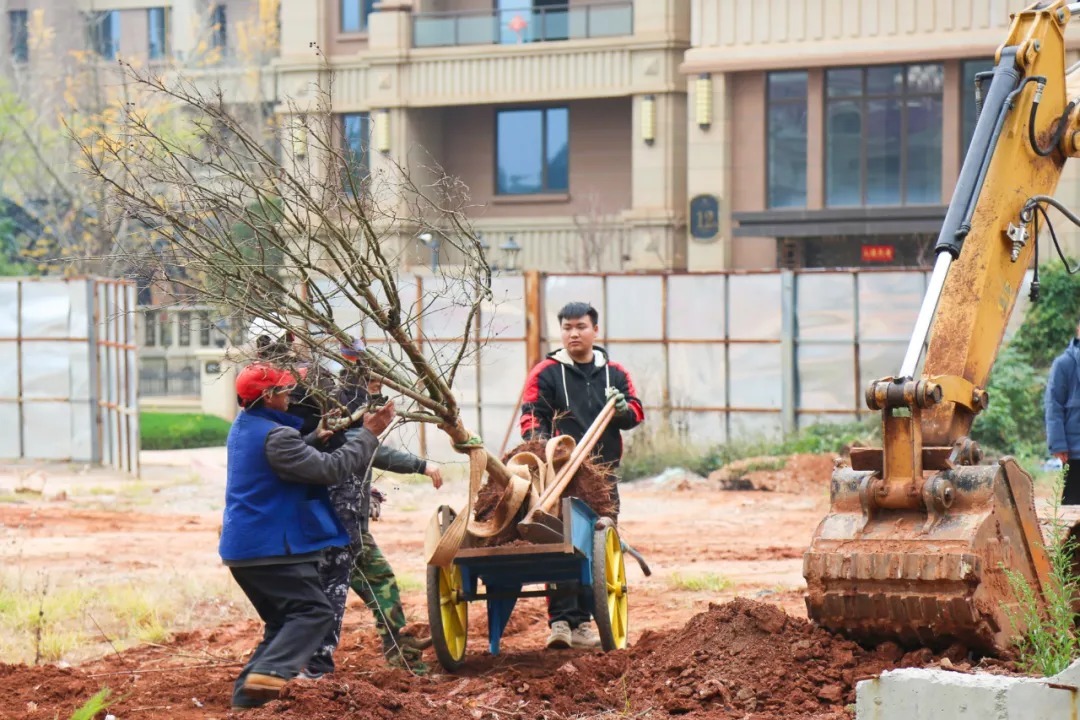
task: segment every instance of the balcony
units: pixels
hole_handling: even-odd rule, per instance
[[[416,14],[413,19],[413,46],[417,48],[471,45],[512,45],[530,43],[627,36],[633,34],[633,0],[619,0],[584,4],[530,7],[460,12],[437,12]]]

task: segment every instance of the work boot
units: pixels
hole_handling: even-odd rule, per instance
[[[575,648],[597,648],[601,647],[601,640],[594,628],[592,622],[585,622],[572,630],[571,635],[571,646]]]
[[[430,648],[432,645],[432,640],[430,636],[421,638],[416,636],[402,633],[397,636],[398,642],[402,647],[414,649],[420,651]]]
[[[242,688],[244,694],[258,702],[268,702],[278,697],[287,680],[279,676],[257,673],[250,673],[246,678]]]
[[[556,621],[551,624],[551,630],[545,646],[549,649],[566,649],[571,647],[572,643],[572,633],[568,622],[564,621]]]
[[[383,654],[389,666],[407,670],[417,675],[426,675],[429,671],[429,667],[423,662],[421,650],[410,646],[405,640],[408,636],[383,635],[382,639],[383,643]]]

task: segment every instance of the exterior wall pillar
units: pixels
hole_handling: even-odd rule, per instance
[[[686,226],[687,268],[694,271],[729,269],[731,262],[731,202],[729,190],[729,178],[731,170],[731,143],[737,140],[730,133],[727,75],[721,74],[708,75],[711,86],[711,101],[708,106],[712,122],[706,127],[699,126],[697,120],[698,101],[697,92],[699,76],[695,74],[686,78],[688,84],[687,103],[687,202],[699,195],[709,195],[717,197],[719,209],[719,226],[716,236],[710,239],[697,239],[690,236],[690,218]]]

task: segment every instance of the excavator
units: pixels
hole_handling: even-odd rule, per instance
[[[873,381],[864,393],[868,408],[881,413],[882,447],[852,450],[849,464],[839,465],[832,474],[830,509],[816,530],[803,562],[808,614],[815,623],[867,644],[890,640],[905,646],[943,647],[957,642],[978,653],[996,655],[1008,649],[1023,629],[1012,622],[1017,604],[1007,573],[1022,577],[1044,603],[1051,570],[1035,506],[1032,479],[1011,457],[983,465],[981,448],[968,436],[975,416],[988,406],[987,381],[1028,268],[1037,264],[1040,223],[1053,234],[1049,207],[1080,225],[1080,218],[1052,197],[1067,158],[1080,156],[1080,107],[1068,98],[1067,77],[1079,86],[1080,70],[1065,68],[1065,33],[1071,19],[1080,18],[1080,2],[1045,0],[1013,15],[1007,38],[997,51],[993,70],[976,77],[977,124],[935,247],[936,257],[915,326],[897,375]]]

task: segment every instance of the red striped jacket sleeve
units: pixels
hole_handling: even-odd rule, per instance
[[[544,437],[550,437],[553,433],[553,412],[550,400],[545,397],[541,384],[541,376],[544,370],[554,364],[555,360],[545,359],[532,368],[526,380],[522,395],[522,411],[520,419],[520,432],[523,439],[538,434]]]
[[[621,364],[614,362],[609,362],[611,369],[615,371],[612,378],[614,385],[625,395],[632,418],[628,417],[625,421],[618,423],[621,429],[630,429],[643,422],[645,417],[642,403],[639,397],[632,379],[628,371]]]

